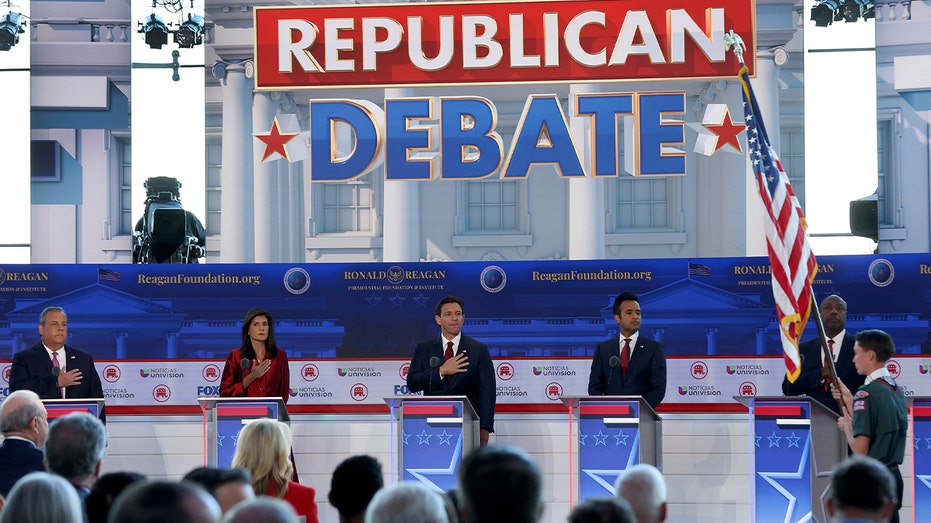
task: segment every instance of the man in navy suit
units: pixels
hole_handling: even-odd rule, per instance
[[[20,478],[32,472],[45,471],[41,447],[45,444],[49,430],[46,409],[35,392],[24,390],[11,393],[2,404],[0,408],[0,430],[4,438],[0,445],[0,496],[6,497],[13,486]]]
[[[641,310],[638,297],[631,292],[623,292],[613,302],[613,315],[620,328],[620,338],[606,340],[597,345],[592,363],[588,389],[588,395],[609,395],[642,396],[647,403],[655,409],[665,396],[667,371],[665,355],[662,344],[640,334],[641,318]]]
[[[416,347],[407,377],[407,387],[412,392],[424,391],[424,395],[466,395],[479,416],[480,424],[480,441],[482,445],[487,444],[490,433],[494,432],[494,414],[496,399],[496,383],[494,369],[487,346],[460,333],[464,320],[464,301],[454,296],[446,296],[435,307],[435,320],[441,331],[441,335],[421,342]]]
[[[833,355],[837,376],[849,390],[856,390],[865,382],[865,376],[859,374],[853,362],[855,337],[845,331],[847,304],[842,298],[836,295],[831,295],[821,300],[820,309],[826,337]],[[782,391],[787,396],[808,395],[834,411],[837,415],[841,415],[838,404],[830,391],[829,380],[829,369],[824,365],[826,361],[820,337],[800,343],[799,350],[802,365],[799,376],[793,384],[785,377],[782,384]]]
[[[41,338],[41,343],[13,355],[10,378],[10,391],[23,390],[31,390],[44,399],[77,398],[103,398],[102,386],[91,356],[66,344],[68,334],[67,329],[67,317],[62,307],[47,307],[40,313],[38,330]],[[53,370],[54,366],[59,368],[57,373]]]

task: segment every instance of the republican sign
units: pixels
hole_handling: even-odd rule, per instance
[[[698,3],[681,0],[565,0],[524,2],[446,2],[387,5],[311,6],[280,8],[255,8],[256,89],[276,89],[418,85],[457,85],[477,83],[598,82],[620,80],[733,77],[734,65],[728,62],[724,42],[725,33],[732,30],[745,40],[749,49],[755,49],[755,3],[748,0],[720,0]]]

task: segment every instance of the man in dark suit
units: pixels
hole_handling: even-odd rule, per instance
[[[464,322],[464,301],[454,296],[446,296],[435,307],[435,320],[441,329],[441,335],[424,341],[417,345],[409,369],[407,380],[408,389],[412,392],[424,391],[426,395],[466,395],[480,418],[480,440],[482,445],[487,444],[490,433],[494,432],[494,414],[496,399],[496,383],[494,369],[487,346],[462,334],[461,329]]]
[[[0,408],[0,431],[5,439],[0,443],[0,495],[5,498],[18,480],[29,473],[45,471],[43,460],[43,453],[40,449],[46,442],[49,430],[46,409],[35,392],[24,390],[11,393],[2,404]]]
[[[620,328],[620,338],[607,340],[597,345],[592,363],[588,389],[588,395],[611,395],[642,396],[647,403],[655,409],[665,396],[667,369],[663,344],[640,335],[641,311],[638,297],[632,293],[626,292],[618,295],[613,304],[613,315]]]
[[[10,390],[31,390],[44,399],[75,398],[103,398],[103,393],[101,383],[91,356],[66,344],[68,334],[66,312],[60,307],[47,307],[40,313],[38,330],[41,338],[41,343],[13,355],[10,379]],[[58,371],[54,372],[54,367],[59,367]]]
[[[859,374],[853,362],[855,337],[845,331],[847,304],[842,298],[836,295],[830,295],[821,301],[820,310],[827,340],[833,355],[837,376],[849,390],[857,390],[864,382],[865,376]],[[820,337],[803,342],[798,346],[802,364],[799,377],[793,384],[785,377],[782,384],[782,391],[787,396],[808,395],[840,415],[839,407],[830,390],[829,381],[830,377]]]

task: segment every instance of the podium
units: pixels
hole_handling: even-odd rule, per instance
[[[847,457],[846,438],[837,426],[837,414],[816,400],[808,397],[764,397],[738,396],[734,398],[749,408],[751,463],[751,509],[756,523],[798,521],[808,516],[813,522],[827,522],[825,504],[832,468]]]
[[[51,423],[56,419],[72,412],[86,412],[96,417],[105,423],[104,409],[105,401],[103,398],[91,398],[87,399],[42,399],[41,401],[47,410],[49,423]]]
[[[202,408],[205,457],[205,466],[230,468],[239,432],[245,424],[254,419],[269,418],[284,422],[291,421],[281,397],[244,397],[226,398],[205,397],[197,399]]]
[[[616,479],[630,466],[641,463],[650,464],[662,470],[662,419],[641,396],[583,396],[560,398],[570,411],[570,478],[573,499],[580,501],[593,497],[614,496]]]
[[[480,444],[479,420],[467,396],[430,396],[406,395],[385,397],[391,416],[391,459],[392,483],[403,481],[416,481],[438,490],[445,491],[457,485],[457,472],[464,455]]]
[[[913,508],[913,514],[927,513],[931,508],[931,485],[927,484],[927,479],[931,474],[931,436],[931,397],[910,397],[906,399],[911,414],[912,430],[912,441],[916,443],[912,447],[913,472],[912,476]]]

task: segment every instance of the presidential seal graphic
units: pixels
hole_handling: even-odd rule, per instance
[[[295,267],[290,269],[285,273],[283,281],[285,288],[291,293],[297,295],[303,294],[305,292],[310,288],[311,280],[309,273],[301,267]]]
[[[495,266],[487,266],[482,272],[480,278],[480,282],[482,286],[487,292],[494,293],[501,291],[505,287],[507,280],[506,273],[501,267]]]
[[[399,266],[390,266],[387,271],[387,279],[390,283],[395,285],[399,284],[404,281],[405,275],[403,268]]]
[[[878,287],[885,287],[891,284],[894,278],[895,272],[894,267],[890,261],[881,258],[873,261],[869,266],[868,275],[871,282]]]

